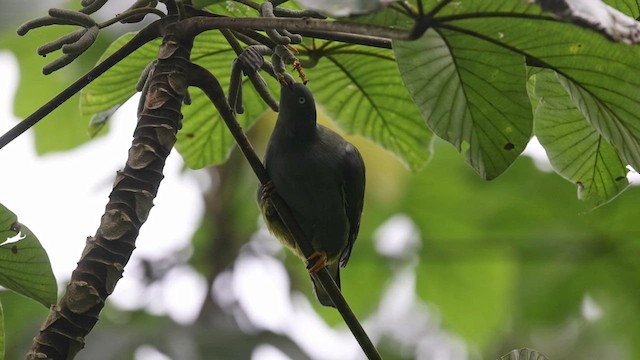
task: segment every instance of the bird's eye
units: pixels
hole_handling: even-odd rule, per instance
[[[304,97],[299,97],[298,99],[298,103],[301,104],[307,103],[306,102],[306,98]]]

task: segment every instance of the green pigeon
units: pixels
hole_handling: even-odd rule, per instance
[[[326,266],[336,284],[340,287],[340,267],[346,266],[358,234],[363,206],[365,185],[365,165],[357,148],[333,131],[316,123],[316,109],[312,93],[303,83],[282,82],[277,123],[269,141],[264,164],[272,182],[258,188],[258,202],[268,228],[281,242],[307,263],[308,270],[312,274]],[[276,191],[289,206],[296,220],[316,251],[311,257],[305,258],[279,216],[269,198],[270,191]],[[328,294],[312,276],[315,293],[320,303],[325,306],[335,306]]]

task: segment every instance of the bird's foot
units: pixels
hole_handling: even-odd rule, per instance
[[[275,189],[273,182],[270,180],[262,186],[261,191],[261,199],[264,200],[268,199],[273,193]]]
[[[308,273],[315,274],[327,265],[328,258],[326,252],[316,251],[306,260]]]

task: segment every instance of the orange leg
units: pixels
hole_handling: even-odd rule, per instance
[[[328,258],[326,252],[316,251],[306,260],[309,273],[314,274],[316,273],[326,266]]]

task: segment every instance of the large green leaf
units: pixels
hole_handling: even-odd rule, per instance
[[[556,74],[548,69],[531,76],[529,89],[534,109],[535,127],[535,134],[545,149],[553,167],[560,175],[576,184],[581,198],[599,205],[611,200],[628,186],[625,164],[621,161],[614,148],[604,140],[600,134],[590,126],[559,82]]]
[[[635,0],[605,0],[604,2],[620,11],[625,14],[634,18],[638,18],[640,15],[640,3]]]
[[[438,26],[465,37],[468,42],[491,44],[519,56],[525,56],[530,63],[557,71],[567,79],[564,83],[578,107],[593,127],[597,130],[614,146],[625,161],[635,167],[640,167],[640,127],[637,123],[637,115],[640,111],[640,94],[636,90],[640,84],[636,74],[640,71],[640,67],[636,60],[640,54],[640,49],[623,44],[611,42],[602,36],[598,36],[592,31],[554,20],[544,15],[533,13],[523,8],[516,11],[504,11],[500,13],[489,13],[473,16],[466,14],[457,14],[438,18]]]
[[[628,75],[640,69],[637,63],[638,48],[611,42],[589,30],[556,20],[542,13],[537,6],[515,1],[483,1],[456,2],[444,7],[437,15],[433,28],[417,41],[405,43],[395,42],[396,53],[404,81],[432,127],[437,134],[461,149],[463,141],[468,143],[467,159],[480,175],[489,178],[495,177],[509,165],[521,149],[525,135],[526,109],[521,99],[524,82],[517,67],[518,60],[525,56],[530,63],[555,70],[568,80],[570,93],[587,119],[617,150],[625,161],[636,167],[640,165],[639,126],[635,125],[640,97],[637,91],[637,76]],[[619,1],[615,5],[625,5],[623,11],[630,13],[637,12],[638,5]],[[509,140],[513,135],[504,130],[516,129],[517,142]],[[436,2],[430,2],[428,8],[436,6]],[[509,148],[515,151],[504,153]]]
[[[381,145],[392,152],[414,170],[422,168],[430,158],[432,135],[424,124],[420,114],[402,83],[391,51],[385,49],[367,48],[363,46],[350,45],[345,47],[327,48],[319,53],[323,55],[316,66],[307,70],[310,79],[309,86],[320,106],[347,132],[362,135]],[[312,49],[308,51],[313,57],[315,50]]]
[[[429,31],[419,40],[412,42],[394,42],[394,47],[403,81],[430,127],[437,135],[455,145],[459,151],[467,146],[466,159],[482,178],[493,179],[507,169],[527,145],[532,132],[532,117],[528,102],[525,85],[526,76],[523,58],[493,43],[474,39],[465,34],[439,29]]]
[[[0,203],[0,240],[2,244],[0,248],[0,285],[33,299],[48,307],[56,302],[57,296],[57,284],[46,252],[34,234],[25,226],[19,223],[15,214],[14,214]]]
[[[629,98],[623,99],[628,95],[624,93],[632,88],[623,84],[615,85],[611,80],[601,85],[609,87],[605,89],[589,89],[585,84],[581,84],[576,81],[559,75],[559,80],[589,123],[595,128],[610,142],[616,146],[621,157],[636,169],[640,169],[640,123],[638,119],[638,112],[631,112],[640,110],[640,106],[635,101],[633,94],[629,94]],[[638,88],[634,83],[633,88]]]

